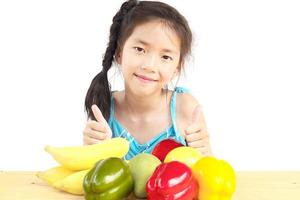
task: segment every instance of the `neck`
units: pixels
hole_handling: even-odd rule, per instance
[[[129,117],[133,119],[134,120],[142,117],[145,118],[153,113],[157,111],[160,111],[167,106],[166,101],[166,93],[167,91],[162,90],[154,94],[152,94],[148,96],[137,96],[127,91],[124,94],[124,107],[129,115]]]

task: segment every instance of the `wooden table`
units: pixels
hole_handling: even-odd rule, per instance
[[[233,198],[233,200],[300,200],[300,171],[296,172],[237,172],[237,188]],[[12,172],[0,171],[0,200],[49,200],[84,200],[84,196],[78,196],[59,191],[49,186],[44,182],[35,176],[36,172]]]

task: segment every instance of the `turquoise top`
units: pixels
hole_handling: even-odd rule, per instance
[[[167,138],[171,138],[176,140],[186,146],[186,144],[185,140],[180,134],[177,128],[176,123],[176,94],[179,93],[189,92],[186,88],[178,87],[176,87],[172,95],[170,104],[171,124],[166,130],[160,133],[153,138],[149,141],[143,144],[141,144],[127,131],[125,127],[122,126],[114,116],[114,100],[112,95],[111,102],[111,106],[109,122],[108,123],[111,129],[113,134],[112,137],[120,137],[124,138],[128,140],[130,144],[130,148],[125,158],[126,159],[128,160],[132,158],[136,155],[143,152],[150,153],[151,153],[156,144],[163,140]]]

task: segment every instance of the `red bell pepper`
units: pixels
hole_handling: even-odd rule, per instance
[[[155,170],[150,178],[148,179],[146,187],[147,195],[147,200],[192,200],[197,199],[198,189],[198,184],[196,180],[193,176],[192,171],[188,166],[183,163],[176,161],[172,161],[168,163],[163,163],[158,166]]]
[[[161,141],[156,145],[152,151],[152,154],[158,158],[159,158],[161,162],[164,162],[164,160],[167,154],[172,150],[178,147],[180,147],[184,145],[175,140],[170,138]]]

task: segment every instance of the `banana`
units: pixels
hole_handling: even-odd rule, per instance
[[[55,181],[61,180],[67,176],[75,172],[61,166],[55,166],[57,167],[53,167],[45,171],[41,172],[39,172],[35,175],[38,175],[36,176],[46,181],[49,185],[53,185]]]
[[[70,170],[77,171],[88,169],[92,168],[98,160],[105,159],[111,157],[117,157],[121,158],[125,156],[129,149],[129,143],[126,139],[122,138],[111,138],[113,139],[106,140],[102,142],[97,144],[81,146],[59,147],[46,146],[44,150],[51,154],[54,159],[64,167]]]
[[[83,185],[83,179],[90,169],[86,169],[88,170],[84,170],[76,172],[66,177],[61,180],[59,180],[53,184],[54,187],[60,190],[73,194],[79,195],[83,195],[84,194]]]

